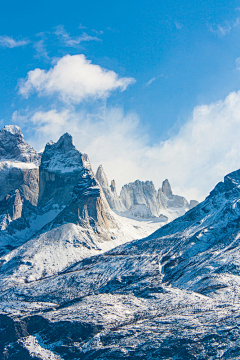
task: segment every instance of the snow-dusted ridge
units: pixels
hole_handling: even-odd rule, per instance
[[[134,239],[144,237],[162,225],[161,220],[136,221],[119,217],[111,211],[100,186],[93,173],[87,155],[79,152],[73,144],[72,137],[66,133],[56,143],[52,142],[47,144],[41,158],[39,170],[39,182],[36,181],[39,191],[37,202],[37,206],[33,206],[27,199],[23,197],[18,189],[11,192],[0,203],[0,225],[2,230],[0,237],[2,270],[0,277],[7,287],[20,282],[30,282],[54,275],[83,258],[104,252],[118,245]],[[22,136],[20,131],[11,133]],[[15,201],[16,193],[19,199]]]
[[[57,158],[61,164],[64,157],[57,155],[54,150],[55,160],[54,167],[48,161],[41,168],[40,199],[35,216],[36,223],[39,215],[43,217],[41,227],[29,240],[1,257],[0,278],[0,338],[0,354],[4,354],[3,359],[30,358],[34,357],[56,359],[174,359],[189,360],[240,359],[240,174],[239,170],[225,176],[224,181],[218,184],[204,201],[180,217],[160,228],[161,218],[155,217],[136,220],[120,216],[111,210],[103,192],[104,184],[97,181],[88,163],[80,162],[76,172],[59,172]],[[20,220],[19,211],[27,211],[31,207],[26,207],[27,201],[19,202],[19,195],[15,188],[10,198],[6,198],[4,202],[11,205],[11,224]],[[175,209],[181,209],[185,199],[172,195],[169,182],[164,182],[159,197],[162,203],[175,201]],[[60,140],[60,153],[72,152],[80,160],[79,154],[66,135]],[[130,204],[140,214],[145,213],[147,204]],[[41,157],[47,160],[47,151],[59,147],[59,143],[51,143]],[[115,183],[111,182],[109,197],[116,192]],[[67,195],[59,201],[59,194],[64,187]],[[46,222],[51,211],[57,212]],[[143,190],[152,184],[141,184]],[[33,220],[26,217],[31,225]],[[129,187],[134,189],[136,184]]]
[[[31,336],[41,340],[39,345],[50,350],[64,359],[69,359],[73,354],[78,359],[136,359],[147,356],[151,359],[238,359],[240,354],[239,345],[240,293],[239,268],[240,249],[239,245],[240,193],[240,170],[226,176],[223,183],[219,184],[205,201],[182,216],[158,230],[149,237],[119,246],[106,253],[81,260],[57,275],[38,281],[16,285],[3,292],[1,296],[2,312],[9,315],[18,313],[23,325],[29,322],[36,322],[36,309],[33,315],[27,304],[37,307],[39,302],[37,325],[30,327],[25,337],[20,337],[17,341],[26,341]],[[68,337],[63,335],[61,325],[63,321],[68,332]],[[49,311],[41,312],[44,301]],[[17,345],[13,342],[12,349],[13,355]],[[46,327],[50,330],[44,332],[44,339],[41,335]],[[7,322],[5,317],[1,323]]]

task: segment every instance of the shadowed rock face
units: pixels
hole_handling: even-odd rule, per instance
[[[0,201],[0,213],[8,213],[11,218],[11,220],[15,220],[21,217],[22,213],[22,208],[23,206],[21,197],[18,189],[14,191],[13,191],[5,197],[3,201]]]
[[[38,201],[39,183],[39,172],[38,168],[29,169],[25,169],[20,167],[17,167],[18,165],[12,167],[4,166],[4,163],[0,170],[0,183],[4,183],[6,185],[0,187],[0,199],[2,199],[8,194],[12,191],[18,189],[22,197],[29,201],[32,205],[36,206]]]
[[[40,155],[29,145],[25,142],[20,127],[9,125],[0,130],[0,183],[5,185],[0,187],[0,199],[2,199],[10,192],[18,189],[22,197],[27,200],[33,205],[37,205],[39,188],[38,186],[39,172],[38,167],[40,159]]]
[[[171,197],[173,195],[170,184],[168,180],[169,179],[167,179],[163,181],[162,185],[162,189],[163,195],[164,193],[167,197]]]
[[[80,153],[73,144],[72,140],[72,136],[67,133],[60,137],[57,143],[51,142],[47,144],[43,153],[41,163],[39,169],[39,196],[38,205],[43,206],[49,202],[60,205],[60,206],[68,204],[71,199],[74,187],[77,185],[79,177],[83,167],[91,169],[91,167],[87,155]]]
[[[24,140],[22,133],[21,128],[15,125],[7,125],[1,129],[0,134],[0,156],[1,160],[11,160],[30,163],[32,162],[36,162],[40,159],[40,155],[28,144]]]
[[[103,230],[113,229],[118,227],[117,223],[113,216],[112,216],[110,208],[106,200],[101,188],[92,171],[83,167],[82,168],[78,175],[77,185],[73,189],[71,201],[69,203],[51,223],[46,226],[43,230],[55,228],[65,223],[72,223],[86,227],[91,227],[96,232],[100,234]]]
[[[50,204],[62,206],[66,206],[52,222],[46,226],[47,229],[56,227],[65,223],[72,223],[86,227],[90,226],[94,231],[98,232],[103,229],[107,229],[117,227],[116,222],[110,213],[111,211],[100,186],[98,182],[95,178],[87,155],[80,153],[73,144],[71,136],[66,133],[59,139],[57,143],[52,142],[47,144],[43,153],[40,168],[39,199],[38,203],[40,207]]]

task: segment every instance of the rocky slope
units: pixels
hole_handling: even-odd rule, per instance
[[[182,196],[174,195],[171,189],[170,183],[167,179],[163,181],[161,189],[156,190],[152,181],[145,181],[136,180],[136,181],[123,186],[120,192],[119,198],[116,191],[116,185],[113,179],[109,187],[107,177],[101,164],[96,173],[96,177],[100,184],[111,208],[122,216],[126,216],[132,218],[146,218],[159,217],[165,222],[170,221],[184,214],[199,203],[195,200],[191,200],[190,203]]]
[[[10,270],[4,264],[1,269],[2,276],[1,316],[2,359],[13,359],[22,354],[26,359],[31,356],[56,359],[139,359],[143,358],[154,359],[238,359],[240,355],[239,325],[240,313],[240,279],[239,275],[240,243],[239,223],[240,219],[240,169],[226,176],[223,182],[219,183],[206,199],[183,216],[166,225],[145,239],[134,241],[117,247],[106,253],[81,260],[63,271],[50,277],[40,280],[11,285],[11,277],[6,273]]]

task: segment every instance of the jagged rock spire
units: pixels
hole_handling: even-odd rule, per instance
[[[43,206],[50,201],[52,204],[67,205],[71,199],[74,187],[77,185],[80,174],[83,168],[92,169],[87,155],[80,153],[73,144],[72,137],[70,134],[66,133],[59,138],[59,140],[55,143],[50,141],[46,146],[42,156],[41,164],[39,168],[39,198],[38,205]]]
[[[169,179],[165,179],[162,184],[162,192],[168,197],[172,196],[173,194],[171,188],[171,186],[168,180]]]
[[[28,144],[24,141],[24,137],[23,137],[21,128],[15,125],[5,125],[0,131],[0,160],[9,160],[14,159],[15,161],[28,162],[38,162],[40,158],[39,154]]]
[[[103,169],[103,167],[104,166],[100,165],[97,170],[96,174],[96,178],[103,189],[103,187],[108,187],[108,180],[106,175]]]

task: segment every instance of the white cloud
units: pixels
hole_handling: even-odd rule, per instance
[[[55,141],[65,132],[72,134],[76,145],[80,150],[87,153],[95,170],[99,164],[103,164],[109,179],[116,179],[118,191],[122,185],[135,179],[148,180],[153,180],[156,187],[160,187],[163,180],[168,177],[175,193],[184,195],[189,199],[203,199],[215,185],[218,181],[222,180],[224,175],[240,167],[240,92],[232,92],[225,99],[209,105],[198,106],[194,110],[192,116],[176,135],[166,141],[156,144],[151,144],[148,136],[144,135],[144,131],[140,125],[137,114],[130,113],[125,115],[121,109],[107,109],[103,116],[97,116],[66,110],[59,111],[38,112],[31,116],[28,120],[36,131],[31,143],[39,148],[43,147],[45,143],[51,139]],[[13,122],[17,122],[16,114]]]
[[[25,39],[23,40],[16,40],[11,37],[4,35],[6,36],[0,36],[0,46],[10,48],[20,47],[26,45],[30,43],[30,41]]]
[[[58,25],[55,32],[59,39],[61,39],[65,46],[72,47],[77,47],[80,43],[84,42],[93,41],[100,41],[102,40],[95,36],[91,36],[84,32],[84,33],[79,36],[75,37],[71,37],[69,33],[67,33],[65,29],[62,25]],[[85,27],[81,27],[82,30]]]
[[[40,95],[58,95],[61,100],[67,103],[79,103],[84,100],[89,99],[100,99],[107,98],[113,90],[119,89],[123,91],[131,84],[136,81],[132,78],[119,78],[117,74],[113,71],[107,70],[91,63],[84,55],[67,55],[58,60],[54,67],[47,71],[37,68],[29,72],[26,80],[21,81],[19,90],[20,94],[27,98],[31,92],[36,91]]]

